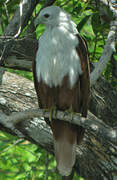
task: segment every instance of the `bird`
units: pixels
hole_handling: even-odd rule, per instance
[[[39,38],[38,41],[38,47],[36,53],[36,57],[33,62],[33,68],[34,83],[40,108],[47,109],[51,112],[53,110],[57,111],[58,110],[66,112],[75,113],[80,113],[83,118],[87,116],[88,107],[90,92],[90,80],[89,57],[88,48],[86,42],[80,35],[77,29],[77,25],[72,21],[71,15],[64,11],[64,10],[57,6],[52,5],[44,8],[41,10],[36,20],[36,24],[41,24],[45,25],[45,30]],[[53,134],[54,144],[54,152],[57,164],[58,169],[60,174],[65,177],[69,177],[72,172],[76,159],[76,146],[81,143],[84,135],[85,129],[82,127],[65,121],[61,121],[55,117],[51,116],[51,120],[49,124],[51,128]]]

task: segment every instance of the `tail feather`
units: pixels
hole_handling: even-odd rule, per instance
[[[62,179],[60,180],[73,180],[74,174],[74,169],[72,169],[72,173],[68,176],[62,176]]]
[[[65,122],[62,122],[58,120],[53,120],[52,123],[52,128],[54,139],[54,145],[55,155],[57,163],[57,167],[61,175],[65,176],[69,176],[71,173],[73,166],[75,162],[76,157],[76,153],[77,135],[77,131],[75,127],[75,126]]]
[[[57,162],[57,166],[60,173],[61,174],[64,176],[67,176],[71,174],[72,169],[75,162],[76,156],[76,142],[73,143],[75,144],[70,144],[64,137],[64,140],[54,141],[55,155]]]

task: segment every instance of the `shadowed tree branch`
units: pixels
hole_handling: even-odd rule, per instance
[[[60,120],[64,120],[65,121],[73,124],[82,126],[83,127],[88,130],[91,134],[93,134],[99,138],[102,138],[104,142],[109,141],[114,144],[117,145],[117,130],[111,128],[95,116],[90,112],[88,114],[87,118],[81,117],[81,115],[76,113],[76,114],[73,115],[73,119],[71,121],[70,114],[65,114],[65,113],[61,111],[57,111],[56,118]],[[35,109],[33,110],[32,109],[25,111],[21,112],[13,113],[9,116],[5,115],[2,115],[0,118],[0,123],[2,123],[5,127],[13,129],[17,123],[37,117],[39,118],[43,117],[45,118],[49,118],[49,112],[45,112],[44,110],[40,109]]]
[[[32,14],[35,7],[39,1],[35,0],[22,0],[19,5],[19,6],[14,15],[12,19],[6,28],[4,32],[3,44],[3,48],[2,48],[4,52],[1,57],[0,60],[0,65],[4,64],[5,59],[9,56],[9,54],[15,45],[14,40],[16,38],[19,36],[23,29],[27,24]]]
[[[113,53],[114,51],[115,53],[115,45],[117,33],[117,22],[116,20],[112,22],[111,21],[110,27],[110,31],[109,31],[106,43],[104,47],[104,50],[100,58],[98,63],[96,63],[95,68],[91,74],[90,81],[91,81],[91,85],[94,85],[99,77],[100,77],[105,68]]]

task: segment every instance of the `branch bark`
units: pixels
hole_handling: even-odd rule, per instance
[[[107,6],[108,8],[109,6],[110,11],[113,12],[114,16],[117,17],[117,12],[115,4],[116,6],[116,0],[115,2],[108,0],[100,0],[100,1],[102,4]]]
[[[94,85],[99,77],[100,77],[102,73],[106,67],[107,64],[110,59],[111,55],[112,57],[113,52],[115,52],[115,44],[117,32],[117,22],[116,20],[112,22],[111,21],[110,27],[110,31],[109,31],[106,43],[104,47],[104,50],[98,63],[97,62],[95,68],[91,74],[90,81],[91,81],[91,85]]]
[[[102,138],[104,142],[109,141],[114,144],[117,145],[117,130],[111,128],[95,116],[90,112],[88,114],[87,118],[81,117],[81,115],[79,114],[75,114],[74,113],[73,118],[71,121],[70,114],[65,114],[65,113],[61,111],[57,111],[56,118],[62,121],[64,120],[65,121],[73,124],[82,126],[83,127],[89,131],[89,135],[92,131],[92,135],[93,134],[99,138]],[[30,110],[21,112],[13,113],[9,116],[4,115],[0,117],[0,123],[4,125],[5,127],[10,128],[14,128],[16,124],[21,122],[25,120],[28,120],[32,118],[39,118],[43,117],[45,118],[49,118],[49,112],[44,112],[44,110],[40,109],[32,109],[34,110]]]
[[[14,15],[12,19],[5,30],[4,35],[5,35],[4,37],[5,43],[3,40],[2,44],[3,42],[3,48],[4,52],[0,59],[0,63],[1,65],[4,64],[4,60],[6,59],[11,51],[11,50],[15,44],[14,43],[14,39],[18,37],[19,37],[19,36],[23,29],[27,24],[31,15],[32,15],[32,13],[35,7],[39,1],[35,0],[22,0],[19,5],[19,6]]]
[[[37,3],[39,3],[39,1],[35,0],[22,0],[19,5],[19,6],[14,15],[12,19],[5,30],[5,32],[4,32],[7,39],[7,37],[16,38],[18,37],[23,29],[27,24],[30,18],[31,17],[35,7],[36,7]]]

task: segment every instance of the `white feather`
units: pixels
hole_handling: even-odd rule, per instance
[[[69,77],[69,86],[71,89],[76,82],[79,77],[80,74],[82,74],[81,66],[79,57],[76,51],[76,46],[78,46],[78,40],[76,36],[77,31],[76,26],[71,19],[69,15],[68,15],[63,11],[61,10],[58,15],[52,18],[51,21],[59,22],[55,25],[49,25],[52,23],[46,21],[46,30],[39,39],[39,46],[36,57],[36,71],[38,82],[42,81],[41,80],[41,79],[50,87],[55,86],[53,87],[60,86],[61,86],[62,81],[65,76],[68,75]],[[46,14],[46,9],[45,12]]]

